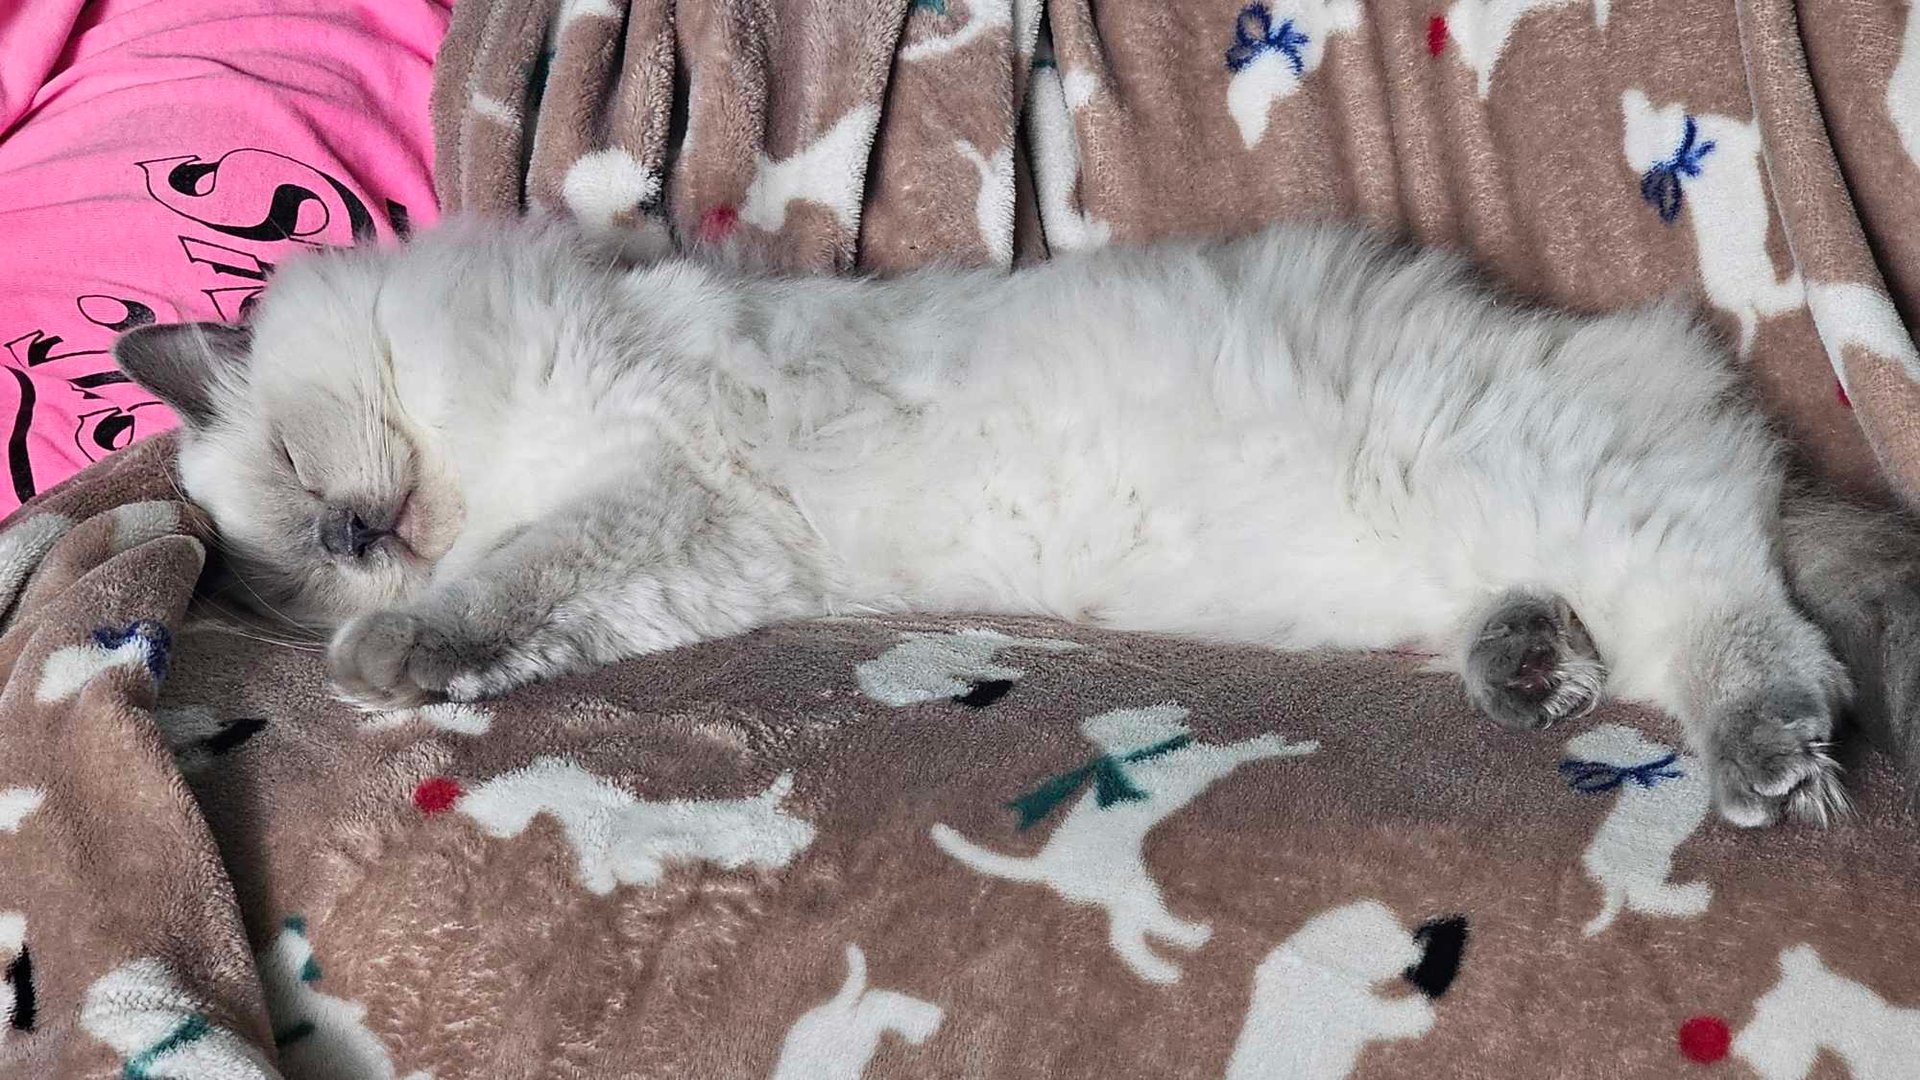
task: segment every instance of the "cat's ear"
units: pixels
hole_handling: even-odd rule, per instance
[[[221,381],[246,370],[252,337],[247,328],[217,323],[151,324],[124,332],[113,344],[113,359],[126,375],[166,403],[187,423],[203,425],[215,418],[215,389]]]

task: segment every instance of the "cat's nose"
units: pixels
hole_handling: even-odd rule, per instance
[[[320,542],[325,550],[337,556],[357,558],[362,557],[369,546],[386,534],[385,530],[373,528],[354,510],[344,507],[331,507],[322,514],[319,524]]]

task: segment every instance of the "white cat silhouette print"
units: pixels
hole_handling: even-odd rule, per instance
[[[781,805],[793,786],[792,774],[781,774],[760,794],[740,799],[645,801],[563,758],[546,757],[489,781],[458,797],[452,807],[470,817],[495,838],[517,836],[541,813],[557,819],[578,860],[578,879],[587,890],[601,896],[612,892],[617,884],[657,885],[668,866],[702,861],[726,869],[783,867],[810,845],[816,833],[813,825],[788,813]]]
[[[1756,1002],[1754,1016],[1733,1042],[1734,1053],[1747,1061],[1764,1080],[1801,1080],[1810,1075],[1823,1048],[1842,1059],[1853,1080],[1907,1080],[1920,1074],[1920,1001],[1910,1008],[1894,1007],[1868,987],[1830,971],[1813,948],[1805,944],[1785,949],[1779,959],[1781,974],[1776,985]]]
[[[1013,253],[1014,196],[1013,147],[1005,144],[991,157],[984,156],[970,141],[956,140],[955,150],[974,166],[978,183],[975,205],[977,230],[993,264],[1005,268],[1011,266]]]
[[[1152,951],[1150,938],[1184,950],[1197,949],[1210,938],[1211,927],[1179,918],[1169,911],[1142,855],[1145,838],[1161,822],[1242,765],[1261,760],[1305,756],[1319,748],[1316,742],[1289,743],[1275,733],[1228,745],[1197,742],[1183,722],[1189,710],[1172,704],[1104,713],[1084,721],[1082,731],[1102,752],[1091,763],[1050,780],[1012,802],[1024,828],[1044,819],[1084,787],[1040,851],[1031,857],[1009,856],[977,846],[943,823],[932,826],[932,839],[946,853],[977,872],[1004,880],[1045,885],[1070,902],[1101,907],[1108,915],[1110,944],[1123,962],[1141,978],[1158,983],[1178,982],[1180,969]]]
[[[1694,916],[1706,911],[1713,892],[1706,882],[1670,883],[1673,852],[1705,821],[1711,797],[1698,762],[1619,724],[1602,724],[1568,741],[1560,770],[1575,791],[1595,797],[1618,793],[1613,808],[1597,829],[1581,860],[1589,876],[1600,887],[1603,906],[1583,930],[1591,937],[1607,929],[1624,910],[1655,916]]]
[[[1081,161],[1075,114],[1087,106],[1098,89],[1098,78],[1081,70],[1062,72],[1051,64],[1035,63],[1029,88],[1028,117],[1032,148],[1036,203],[1048,247],[1060,251],[1080,251],[1103,247],[1111,238],[1111,225],[1085,210],[1085,192],[1080,190]]]
[[[1760,320],[1799,309],[1806,299],[1798,271],[1780,277],[1766,246],[1771,214],[1761,172],[1761,138],[1758,121],[1741,121],[1715,114],[1691,114],[1678,104],[1655,107],[1645,94],[1635,88],[1622,94],[1625,158],[1640,177],[1641,196],[1665,223],[1672,224],[1685,212],[1694,233],[1698,275],[1709,303],[1732,314],[1738,322],[1740,353],[1750,350]]]
[[[1908,157],[1916,166],[1920,166],[1920,4],[1910,0],[1899,58],[1891,74],[1885,98],[1886,109]]]
[[[274,1023],[274,1039],[283,1069],[292,1080],[395,1080],[395,1069],[386,1047],[364,1023],[366,1006],[320,992],[315,985],[323,976],[306,936],[305,920],[289,917],[271,946],[258,957],[258,966],[270,1016]],[[406,1080],[432,1080],[425,1071],[408,1074]]]
[[[1531,13],[1550,9],[1591,5],[1595,25],[1604,29],[1608,20],[1611,0],[1458,0],[1445,11],[1444,22],[1447,38],[1451,40],[1463,62],[1475,73],[1479,97],[1486,98],[1490,91],[1492,74],[1520,22]]]
[[[846,946],[847,976],[833,997],[802,1015],[787,1031],[772,1080],[859,1080],[885,1036],[894,1036],[913,1046],[920,1046],[935,1034],[942,1022],[943,1010],[935,1005],[897,992],[868,989],[865,955],[857,945]]]
[[[1012,0],[952,0],[954,4],[964,7],[964,17],[959,27],[950,33],[918,41],[901,49],[898,58],[908,61],[916,61],[948,55],[969,44],[987,37],[994,30],[1003,29],[1012,32],[1014,17]]]
[[[26,583],[51,549],[75,524],[71,519],[56,513],[41,512],[17,522],[0,535],[0,610],[11,606]]]
[[[0,1044],[4,1044],[11,1030],[31,1030],[34,1022],[35,1005],[30,956],[26,944],[26,918],[23,912],[0,911]],[[42,805],[46,794],[41,789],[25,787],[0,788],[0,833],[17,834],[26,818]]]
[[[22,958],[28,956],[26,942],[26,920],[23,912],[0,911],[0,1045],[4,1045],[10,1033],[16,1030],[30,1030],[34,1022],[34,988],[30,985],[31,973],[30,962],[23,962]]]
[[[1026,676],[1024,670],[995,662],[1001,650],[1070,651],[1081,647],[1075,642],[1057,639],[1021,638],[986,629],[964,629],[950,633],[907,632],[904,640],[886,650],[878,658],[856,665],[855,676],[864,694],[892,707],[953,698],[972,705],[990,704],[1011,689],[1012,683]]]
[[[769,232],[778,232],[785,223],[788,205],[794,201],[811,202],[829,209],[842,229],[852,231],[857,224],[866,171],[866,161],[880,115],[877,107],[865,105],[849,110],[836,123],[795,154],[777,161],[756,153],[756,168],[738,214],[743,221]]]
[[[1230,75],[1226,104],[1248,149],[1261,142],[1269,125],[1271,106],[1294,92],[1306,75],[1320,67],[1331,35],[1356,31],[1363,16],[1358,0],[1255,0],[1238,13],[1225,59]]]
[[[17,833],[27,817],[41,806],[45,798],[45,790],[29,787],[9,787],[0,790],[0,832]]]
[[[154,620],[140,619],[124,626],[107,626],[96,629],[87,644],[58,648],[47,657],[36,692],[36,699],[44,704],[66,700],[76,695],[99,674],[113,668],[144,668],[156,684],[165,678],[172,640],[166,628]]]
[[[171,968],[156,957],[125,962],[92,984],[83,996],[78,1018],[82,1030],[113,1049],[125,1063],[123,1077],[161,1080],[276,1080],[280,1076],[252,1044],[208,1020],[205,1004],[180,985]]]
[[[1909,378],[1920,382],[1920,355],[1891,299],[1880,289],[1852,282],[1810,282],[1806,285],[1808,306],[1833,369],[1847,391],[1852,391],[1845,367],[1847,348],[1856,347],[1897,363]]]
[[[1371,1042],[1419,1038],[1431,1028],[1436,1013],[1422,990],[1408,984],[1424,960],[1422,944],[1379,901],[1363,900],[1317,914],[1272,952],[1255,968],[1251,1001],[1227,1069],[1227,1080],[1341,1080],[1349,1075],[1364,1048]],[[1456,925],[1450,961],[1457,968],[1460,929]],[[1453,970],[1438,975],[1439,993],[1453,980]],[[1388,997],[1380,990],[1397,982],[1403,992]]]

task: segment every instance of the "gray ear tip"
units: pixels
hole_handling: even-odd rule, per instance
[[[151,346],[172,348],[189,340],[216,355],[226,354],[249,347],[251,343],[251,331],[247,326],[213,322],[176,322],[172,323],[151,323],[131,328],[119,334],[111,347],[117,359],[124,351],[129,353]]]
[[[189,323],[150,324],[122,332],[111,345],[114,362],[132,380],[171,406],[184,419],[195,421],[209,419],[214,412],[215,388],[225,374],[245,369],[252,340],[249,329],[222,323]]]

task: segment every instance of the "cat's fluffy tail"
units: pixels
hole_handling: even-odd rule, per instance
[[[1907,784],[1910,805],[1920,810],[1920,519],[1901,511],[1873,509],[1801,486],[1788,495],[1783,505],[1784,556],[1793,591],[1811,618],[1823,628],[1857,685],[1852,717],[1865,736],[1898,759]]]

